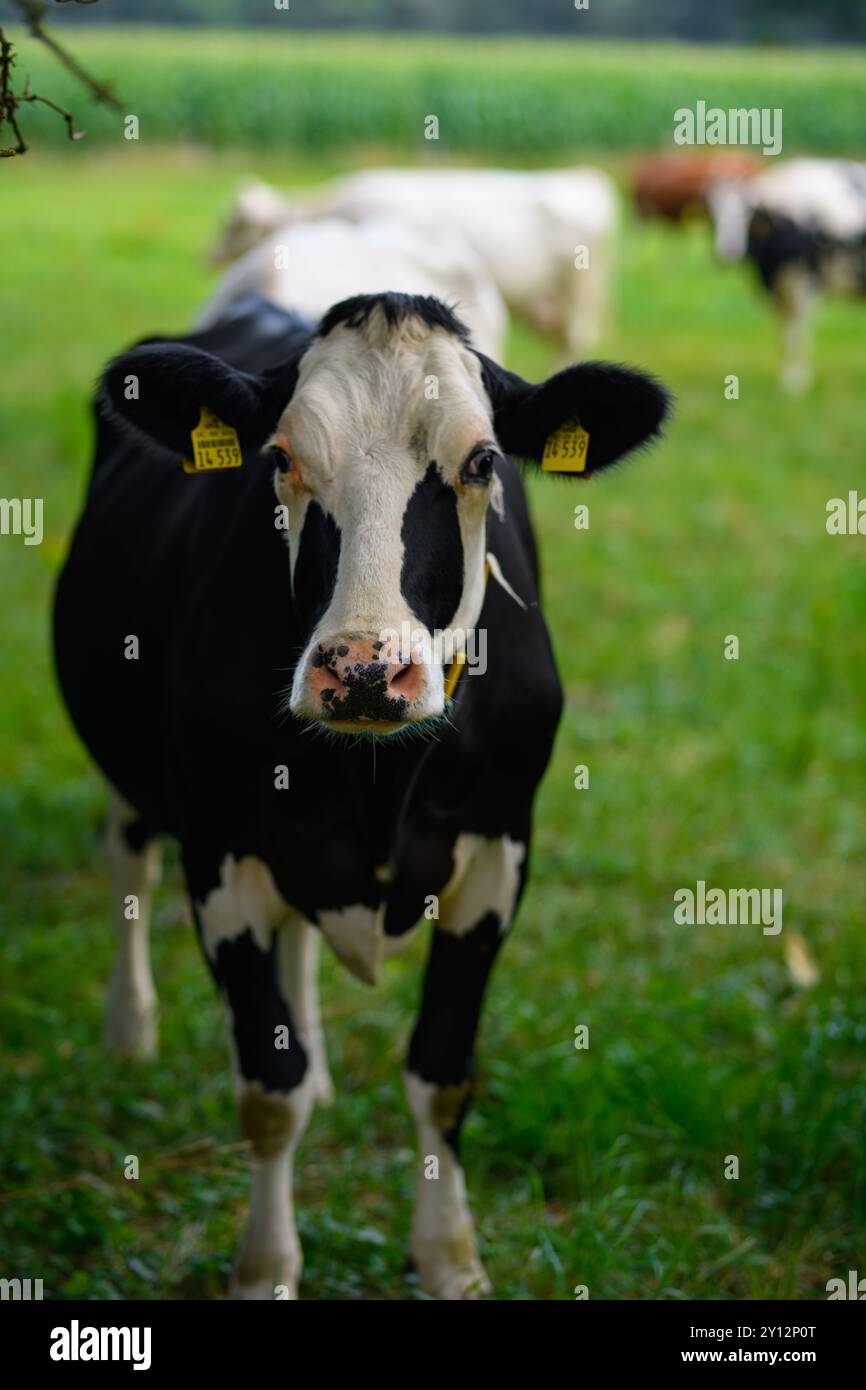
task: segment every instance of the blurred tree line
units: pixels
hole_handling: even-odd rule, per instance
[[[51,22],[176,24],[250,27],[289,24],[300,29],[389,29],[451,33],[486,33],[571,34],[626,38],[673,37],[702,41],[798,43],[866,41],[866,0],[697,0],[588,0],[588,9],[576,11],[574,0],[289,0],[289,10],[276,10],[274,0],[103,0],[96,5],[45,3]],[[15,17],[9,0],[0,0],[0,20]]]

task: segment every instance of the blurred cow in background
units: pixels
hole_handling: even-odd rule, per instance
[[[415,228],[438,243],[457,234],[469,242],[483,262],[508,306],[542,331],[557,336],[571,356],[583,356],[596,345],[603,327],[609,299],[609,284],[618,219],[616,185],[607,174],[589,167],[561,170],[524,172],[470,169],[392,169],[363,171],[333,182],[313,198],[284,203],[278,214],[279,196],[262,184],[242,191],[214,256],[225,258],[244,246],[270,208],[285,223],[335,216],[357,223],[373,217],[388,217]]]
[[[241,187],[217,242],[208,255],[208,262],[214,266],[226,265],[240,258],[256,246],[267,236],[289,220],[292,210],[288,201],[267,183],[251,180]]]
[[[680,224],[692,216],[705,216],[707,209],[707,193],[712,184],[720,179],[743,180],[753,177],[767,166],[759,157],[743,152],[685,154],[670,153],[642,158],[634,168],[632,178],[632,193],[638,213],[645,218],[658,217]]]
[[[782,384],[793,393],[804,391],[811,381],[809,322],[812,308],[820,293],[866,296],[866,165],[843,161],[799,159],[774,166],[765,174],[746,183],[723,181],[711,190],[708,199],[714,225],[717,254],[724,260],[748,259],[754,264],[780,315],[783,332]]]
[[[432,296],[454,303],[480,349],[488,356],[502,358],[508,317],[504,302],[478,254],[459,234],[439,235],[434,240],[414,227],[381,216],[354,224],[334,217],[285,225],[286,206],[276,193],[261,184],[242,191],[221,243],[210,259],[224,261],[240,257],[229,267],[196,324],[203,331],[222,319],[231,303],[254,292],[280,307],[295,312],[315,325],[335,301],[359,294],[380,294],[389,286],[403,293]],[[264,226],[269,217],[276,220],[276,231]]]

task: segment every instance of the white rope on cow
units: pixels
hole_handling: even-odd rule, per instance
[[[503,574],[497,557],[489,550],[485,556],[489,572],[500,586],[524,611],[528,611],[528,605],[520,597],[506,579]]]

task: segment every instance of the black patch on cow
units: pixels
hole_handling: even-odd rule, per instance
[[[772,290],[781,273],[786,267],[795,264],[817,276],[820,262],[820,239],[818,234],[786,217],[758,208],[752,214],[748,227],[747,255],[756,267],[762,282],[768,290]]]
[[[290,1013],[277,983],[276,933],[272,938],[269,948],[263,952],[256,943],[251,928],[247,927],[236,938],[219,942],[214,969],[215,977],[229,1004],[233,1032],[242,1076],[249,1081],[259,1081],[267,1090],[289,1092],[301,1084],[307,1068],[307,1055],[294,1030]],[[289,1048],[277,1048],[276,1028],[283,1026],[289,1029]]]
[[[293,573],[293,594],[295,609],[303,633],[309,634],[331,602],[336,582],[341,546],[341,532],[332,516],[324,511],[318,502],[312,500],[308,505]]]
[[[437,928],[434,932],[424,985],[420,1014],[410,1043],[407,1069],[425,1081],[439,1087],[457,1086],[471,1079],[473,1074],[473,1052],[485,987],[501,941],[501,924],[497,913],[490,911],[466,934],[458,936]],[[445,1134],[446,1139],[456,1151],[465,1104],[454,1128]],[[470,1100],[467,1087],[466,1106]]]
[[[149,843],[157,836],[158,832],[154,826],[150,825],[142,818],[136,818],[124,826],[122,830],[122,836],[129,850],[136,854],[141,853]]]
[[[430,631],[446,628],[456,612],[462,595],[464,582],[464,557],[458,517],[456,493],[443,480],[434,461],[430,465],[409,500],[402,523],[401,536],[404,549],[401,573],[401,591],[412,612]]]
[[[358,329],[366,324],[377,307],[381,309],[389,327],[396,327],[410,319],[417,319],[431,328],[440,327],[468,344],[470,337],[468,329],[448,306],[435,297],[390,292],[381,294],[360,295],[349,298],[332,307],[322,319],[318,332],[319,336],[324,338],[335,328],[341,325]]]
[[[812,225],[798,223],[784,215],[759,207],[753,211],[748,228],[747,255],[755,266],[765,288],[772,292],[783,270],[793,265],[808,272],[820,283],[827,262],[841,253],[849,257],[853,277],[861,288],[866,288],[866,235],[842,240]]]

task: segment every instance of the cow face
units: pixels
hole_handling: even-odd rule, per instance
[[[292,714],[340,733],[386,735],[424,726],[445,715],[445,668],[461,655],[481,610],[484,593],[488,509],[502,505],[497,469],[506,452],[538,465],[548,436],[574,416],[591,436],[585,478],[657,434],[667,409],[667,395],[653,380],[624,368],[589,363],[568,369],[540,385],[531,385],[471,349],[466,331],[445,306],[433,299],[400,295],[359,296],[332,309],[298,360],[260,378],[242,374],[191,347],[141,347],[112,365],[104,380],[109,404],[162,443],[181,452],[204,403],[272,466],[287,541],[292,601],[304,642],[287,700]],[[127,375],[146,369],[141,354],[160,355],[157,407],[127,402],[120,385]]]
[[[457,324],[442,312],[396,317],[364,300],[330,315],[301,364],[296,390],[266,447],[277,462],[276,493],[286,509],[293,598],[302,627],[309,635],[291,686],[291,711],[341,731],[390,732],[443,714],[444,664],[465,646],[465,633],[476,624],[483,600],[487,508],[501,489],[495,473],[499,452],[480,362]]]

